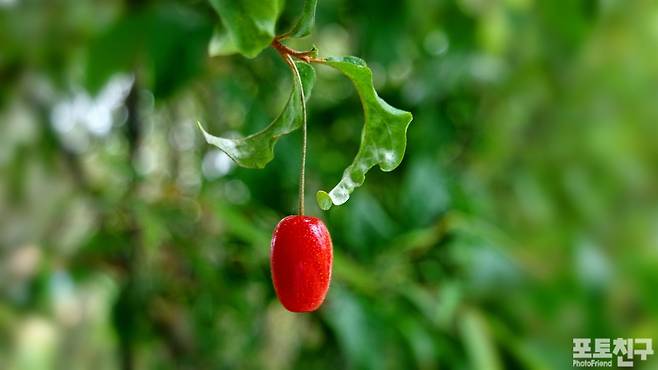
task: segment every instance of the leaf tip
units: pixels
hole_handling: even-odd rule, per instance
[[[327,192],[321,190],[316,193],[316,201],[319,207],[323,210],[328,210],[332,207],[333,203],[332,199],[331,198]]]
[[[197,126],[201,132],[203,136],[206,141],[207,143],[208,141],[208,134],[206,130],[204,128],[200,121],[197,120],[196,122]]]

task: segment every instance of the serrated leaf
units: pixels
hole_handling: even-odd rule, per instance
[[[291,37],[304,37],[309,35],[315,23],[315,16],[316,8],[318,0],[305,0],[303,9],[302,14],[295,25],[292,29],[288,34]]]
[[[247,57],[252,58],[256,56],[264,49],[269,46],[275,35],[275,30],[276,22],[282,7],[283,0],[209,0],[219,15],[223,25],[227,31],[229,38],[240,53]]]
[[[338,70],[351,80],[359,94],[364,111],[365,122],[361,137],[361,143],[358,151],[351,165],[345,169],[341,180],[330,192],[318,191],[316,195],[317,202],[321,209],[327,210],[333,205],[340,205],[345,203],[355,188],[362,185],[369,169],[376,165],[383,171],[388,172],[394,169],[401,163],[406,147],[406,132],[409,124],[413,118],[411,113],[393,107],[378,96],[373,86],[372,73],[363,60],[355,57],[331,57],[324,60],[326,64]]]
[[[223,151],[239,165],[248,168],[262,168],[273,159],[273,152],[275,144],[280,137],[301,127],[303,120],[303,110],[301,100],[301,93],[302,89],[296,76],[293,73],[293,88],[286,105],[280,115],[261,131],[244,138],[232,139],[215,136],[208,133],[199,125],[207,142],[217,147]],[[315,82],[315,71],[311,65],[303,62],[296,62],[300,75],[305,99],[308,101]]]

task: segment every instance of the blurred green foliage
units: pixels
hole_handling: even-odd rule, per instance
[[[320,46],[322,55],[358,55],[369,62],[379,94],[393,105],[414,113],[405,160],[393,173],[374,172],[346,205],[323,213],[309,200],[307,213],[325,218],[335,243],[334,280],[326,303],[316,314],[288,314],[276,300],[270,281],[268,259],[270,234],[278,220],[296,209],[300,134],[282,138],[265,170],[237,169],[224,154],[206,145],[193,122],[204,121],[211,132],[247,134],[263,127],[278,113],[290,92],[289,72],[270,48],[254,59],[207,56],[207,46],[219,17],[207,2],[198,0],[152,1],[0,0],[0,368],[13,370],[44,369],[571,369],[572,337],[654,337],[658,330],[658,128],[658,3],[649,0],[551,1],[413,1],[320,0],[313,34],[296,47]],[[348,80],[322,66],[309,107],[309,160],[307,164],[307,195],[334,182],[356,152],[363,118],[358,98]],[[279,26],[286,30],[302,11],[302,1],[287,1]],[[644,361],[634,360],[637,368],[657,368],[655,355]]]

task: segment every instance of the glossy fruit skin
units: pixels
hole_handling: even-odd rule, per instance
[[[271,245],[270,261],[273,284],[279,300],[286,309],[292,312],[308,312],[316,310],[323,302],[327,293],[331,278],[333,254],[331,237],[325,225],[319,218],[295,215],[286,217],[280,221],[274,230]]]

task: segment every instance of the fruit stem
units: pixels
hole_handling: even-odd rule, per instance
[[[290,66],[296,79],[300,89],[302,112],[303,119],[302,126],[302,152],[299,186],[299,215],[304,216],[304,210],[305,176],[305,171],[307,148],[307,121],[306,100],[303,86],[300,73],[290,54],[286,55],[286,61]]]
[[[295,63],[293,57],[308,63],[325,63],[324,59],[315,57],[315,50],[307,51],[298,51],[288,47],[280,42],[288,36],[282,35],[274,39],[271,44],[272,46],[281,56],[290,67],[300,89],[301,102],[303,119],[302,130],[302,154],[300,174],[299,185],[299,204],[298,211],[299,215],[304,216],[305,167],[306,165],[307,143],[307,119],[306,100],[301,76]]]

